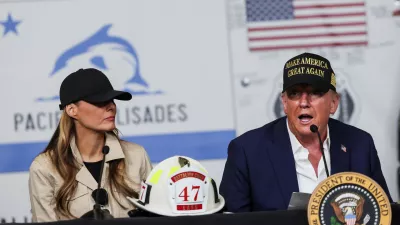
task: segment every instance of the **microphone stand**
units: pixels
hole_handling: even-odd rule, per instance
[[[326,161],[325,155],[324,153],[322,140],[320,134],[318,130],[318,127],[316,125],[312,124],[310,127],[310,129],[313,133],[317,133],[319,141],[320,146],[320,150],[322,153],[324,165],[327,178],[329,177],[329,173]]]
[[[95,197],[95,203],[93,207],[93,210],[91,210],[81,216],[81,218],[85,218],[97,220],[111,219],[113,217],[107,209],[102,210],[100,205],[99,202],[99,195],[101,188],[101,183],[102,177],[105,161],[105,157],[109,152],[109,148],[108,146],[104,146],[102,150],[103,156],[101,168],[100,172],[100,176],[99,178],[97,191]]]
[[[109,150],[109,148],[108,146],[104,146],[102,150],[103,156],[102,163],[101,167],[99,180],[98,182],[98,186],[95,198],[95,203],[93,207],[93,209],[94,219],[97,220],[103,219],[103,217],[101,211],[101,206],[99,203],[99,196],[101,185],[101,181],[104,167],[105,161],[105,155],[108,154]]]

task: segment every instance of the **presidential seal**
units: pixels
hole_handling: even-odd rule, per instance
[[[384,190],[372,179],[362,174],[351,172],[345,172],[332,175],[319,184],[313,192],[309,201],[307,212],[308,214],[308,221],[310,225],[390,225],[392,216],[390,202]]]

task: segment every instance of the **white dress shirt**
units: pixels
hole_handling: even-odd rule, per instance
[[[311,163],[308,158],[309,153],[307,149],[303,147],[289,128],[288,121],[287,123],[287,127],[289,134],[290,141],[294,156],[296,170],[299,188],[299,192],[308,193],[312,193],[313,191],[320,182],[327,178],[324,165],[323,159],[322,155],[319,162],[318,167],[318,177],[317,177],[314,169]],[[327,127],[327,137],[323,144],[324,152],[329,173],[329,175],[331,170],[330,155],[329,150],[330,144],[329,127]]]

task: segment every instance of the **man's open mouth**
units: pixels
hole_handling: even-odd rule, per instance
[[[306,123],[312,120],[313,118],[314,117],[308,114],[302,114],[297,118],[299,118],[301,122]]]

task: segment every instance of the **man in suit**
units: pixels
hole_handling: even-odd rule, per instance
[[[382,173],[380,163],[372,137],[369,133],[331,118],[329,114],[334,114],[338,107],[340,97],[336,92],[336,85],[335,74],[328,60],[318,55],[308,53],[304,53],[288,60],[284,67],[283,74],[283,87],[281,98],[286,116],[271,122],[259,128],[247,132],[231,141],[228,148],[228,155],[220,187],[220,192],[226,200],[226,210],[232,212],[264,211],[271,210],[287,210],[292,193],[297,192],[311,193],[320,182],[327,178],[318,136],[309,129],[312,124],[316,125],[320,133],[329,174],[351,171],[361,173],[373,179],[385,190],[390,202],[392,202],[385,179]]]

